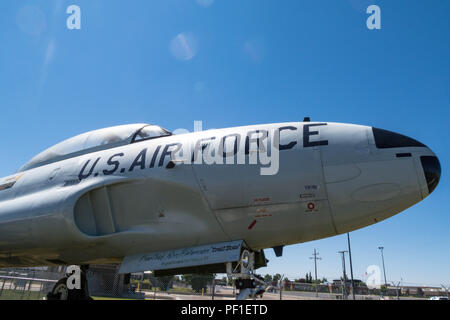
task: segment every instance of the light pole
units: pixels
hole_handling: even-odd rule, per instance
[[[349,257],[350,266],[351,276],[351,283],[352,295],[354,301],[355,299],[355,292],[353,277],[352,260],[351,250],[350,241],[350,237],[348,232],[347,234],[348,245]]]
[[[383,253],[384,247],[381,246],[377,248],[380,249],[382,258],[383,269],[384,277],[384,283],[386,287],[387,285],[386,274],[385,270],[384,255]]]
[[[318,297],[318,290],[317,273],[317,260],[321,260],[320,256],[319,258],[318,255],[318,251],[317,253],[315,248],[314,250],[313,257],[310,257],[310,259],[314,259],[315,265],[315,285],[316,297]]]
[[[279,291],[279,296],[281,301],[282,299],[282,294],[283,284],[284,274],[283,274],[280,279],[280,280],[279,284],[280,282],[279,289],[280,289]]]
[[[345,265],[345,253],[348,251],[340,251],[337,253],[340,253],[342,257],[343,276],[342,294],[342,298],[343,300],[346,299],[346,289],[347,279]]]

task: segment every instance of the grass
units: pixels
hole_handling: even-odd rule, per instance
[[[169,290],[170,293],[195,293],[195,291],[193,289],[189,288],[178,287],[174,287]]]
[[[135,300],[137,299],[126,298],[122,298],[106,297],[100,297],[92,296],[93,300]]]
[[[1,294],[0,296],[0,300],[35,300],[42,299],[45,295],[45,294],[37,292],[32,291],[28,291],[22,292],[22,290],[14,290],[4,289]]]
[[[41,292],[31,291],[25,290],[25,293],[20,289],[16,290],[4,289],[0,296],[0,300],[42,300],[46,294]],[[191,288],[175,287],[169,290],[169,293],[180,294],[196,294]],[[94,296],[93,299],[96,300],[133,300],[135,299],[126,298],[104,297]],[[142,292],[153,293],[155,288],[150,289],[152,290],[142,290]],[[160,288],[156,288],[156,293],[166,292],[160,290]]]
[[[22,298],[22,291],[18,290],[3,290],[2,294],[0,296],[0,300],[37,300],[42,300],[45,295],[44,293],[39,294],[39,292],[31,292],[25,291],[23,294],[23,299]],[[95,297],[91,297],[95,300],[134,300],[136,299],[125,298],[103,297],[93,296]]]
[[[181,293],[192,294],[196,292],[193,289],[189,288],[178,287],[174,287],[168,290],[169,293]],[[163,293],[167,291],[164,291],[159,288],[152,288],[150,289],[141,289],[142,292],[148,292],[150,293],[152,292]]]

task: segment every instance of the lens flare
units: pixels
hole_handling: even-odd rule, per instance
[[[170,44],[170,51],[173,57],[177,59],[182,61],[186,61],[190,60],[196,56],[197,52],[197,42],[195,36],[190,32],[179,33],[175,38],[173,38]]]
[[[17,15],[16,20],[18,26],[20,30],[26,34],[33,36],[39,36],[46,28],[46,20],[45,15],[38,7],[29,5],[21,7]]]

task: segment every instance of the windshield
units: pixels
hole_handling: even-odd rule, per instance
[[[137,142],[141,141],[155,138],[164,136],[168,136],[172,134],[168,131],[158,126],[152,125],[148,125],[140,130],[135,136],[132,142]]]
[[[27,170],[54,162],[63,160],[72,157],[87,153],[111,148],[136,142],[163,136],[171,135],[170,132],[158,126],[143,124],[126,125],[118,126],[87,132],[64,141],[44,151],[36,156],[17,171],[19,172]]]

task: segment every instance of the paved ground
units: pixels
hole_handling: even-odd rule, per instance
[[[339,299],[336,294],[323,293],[319,293],[317,298],[315,292],[282,291],[282,300],[334,300]],[[211,295],[192,294],[157,292],[159,293],[147,292],[146,297],[147,299],[182,300],[210,300],[212,299]],[[234,292],[232,287],[216,287],[216,294],[214,298],[216,300],[234,300],[235,298]],[[280,300],[280,293],[269,293],[265,292],[263,296],[262,300]],[[370,295],[356,295],[356,300],[380,300],[380,296]],[[400,297],[401,300],[416,300],[421,298]],[[396,300],[396,297],[389,297],[389,300]]]

